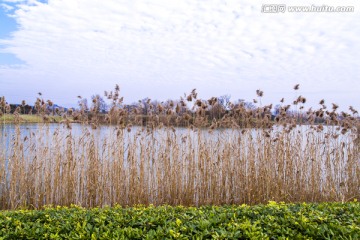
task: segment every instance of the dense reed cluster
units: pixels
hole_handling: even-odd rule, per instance
[[[101,102],[99,97],[94,98],[89,110],[81,100],[79,109],[51,109],[52,102],[38,98],[35,105],[36,114],[42,116],[45,122],[50,116],[61,115],[63,124],[39,124],[34,128],[29,129],[20,124],[23,102],[12,114],[16,115],[14,125],[2,124],[0,134],[0,209],[12,209],[22,207],[38,208],[47,204],[62,205],[77,204],[86,207],[110,205],[159,204],[184,205],[263,203],[270,200],[291,202],[348,201],[360,197],[360,122],[358,112],[351,106],[350,113],[338,112],[338,106],[334,103],[329,110],[322,99],[319,110],[304,109],[305,97],[299,95],[291,105],[285,105],[283,98],[275,110],[272,105],[250,107],[244,102],[231,103],[214,97],[207,100],[198,99],[195,89],[177,101],[170,100],[165,103],[155,103],[149,99],[139,102],[136,106],[125,105],[120,94],[120,89],[117,85],[114,91],[104,93],[112,103],[107,113],[101,113]],[[4,97],[0,100],[0,115],[12,112]],[[257,101],[261,102],[263,91],[257,90]],[[9,134],[9,125],[15,130]],[[294,106],[298,108],[296,112],[290,110]]]

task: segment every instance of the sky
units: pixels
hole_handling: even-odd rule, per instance
[[[206,99],[214,96],[231,95],[231,100],[243,99],[250,101],[255,98],[257,88],[265,92],[261,104],[272,103],[276,105],[283,96],[286,103],[291,103],[300,95],[307,97],[307,107],[319,107],[318,102],[323,98],[330,107],[333,102],[346,111],[351,104],[360,111],[360,1],[353,0],[301,1],[291,1],[205,0],[56,0],[40,1],[32,0],[0,0],[0,96],[5,96],[9,103],[18,103],[23,99],[30,103],[35,102],[38,92],[42,93],[44,98],[53,100],[57,104],[69,107],[76,104],[78,95],[88,98],[95,94],[103,94],[104,90],[110,91],[119,83],[124,102],[131,103],[147,97],[161,101],[176,99],[196,88],[200,98]],[[312,6],[354,6],[354,12],[291,12],[286,9],[290,6]],[[273,3],[286,4],[285,12],[277,13],[262,12],[263,7]],[[301,84],[298,91],[293,90],[294,84]]]

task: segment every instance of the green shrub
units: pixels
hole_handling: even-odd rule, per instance
[[[360,204],[355,201],[347,203],[319,203],[288,204],[271,202],[266,205],[250,206],[246,205],[236,206],[204,206],[200,207],[142,206],[124,208],[119,206],[111,207],[87,209],[75,206],[67,207],[46,207],[41,210],[28,210],[6,211],[0,212],[0,239],[207,239],[211,238],[216,239],[360,239]]]

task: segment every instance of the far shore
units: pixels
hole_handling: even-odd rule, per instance
[[[47,117],[46,121],[42,116],[37,115],[21,114],[19,116],[18,122],[21,123],[45,123],[43,122],[50,123],[60,123],[63,119],[64,121],[63,117],[59,116],[47,116]],[[14,123],[16,122],[16,118],[15,115],[11,114],[4,114],[4,115],[0,117],[0,124],[3,123]]]

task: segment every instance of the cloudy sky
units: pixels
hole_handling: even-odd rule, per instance
[[[230,94],[233,101],[241,98],[250,101],[256,97],[256,88],[264,91],[263,104],[270,102],[277,104],[283,96],[289,104],[300,94],[308,98],[308,106],[317,104],[324,97],[328,104],[334,102],[346,110],[350,104],[360,110],[360,1],[291,1],[291,6],[322,6],[354,6],[354,12],[341,13],[309,12],[262,13],[262,4],[279,3],[290,3],[288,1],[214,0],[210,1],[196,0],[53,0],[46,1],[25,0],[1,0],[0,5],[0,96],[5,95],[9,102],[19,102],[23,99],[33,103],[39,91],[60,105],[70,106],[76,103],[78,94],[86,97],[112,89],[115,84],[119,84],[126,103],[147,97],[160,100],[175,99],[197,87],[201,98]],[[292,88],[298,82],[301,89],[296,93]]]

